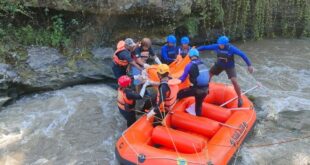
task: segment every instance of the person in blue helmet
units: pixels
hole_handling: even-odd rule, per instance
[[[237,81],[237,77],[235,67],[234,55],[237,55],[241,57],[245,62],[247,64],[249,73],[253,73],[254,69],[251,64],[250,60],[247,58],[246,54],[231,44],[230,45],[229,40],[227,36],[222,36],[218,38],[217,43],[217,44],[208,45],[197,47],[198,51],[212,50],[216,52],[217,56],[217,60],[210,70],[210,81],[213,75],[218,75],[223,71],[225,71],[231,81],[238,96],[238,107],[241,107],[243,103],[241,96],[241,90],[239,85]]]
[[[189,45],[190,41],[190,39],[186,36],[185,36],[181,38],[181,44],[178,49],[178,54],[182,56],[182,58],[186,57],[187,54],[188,56],[188,53],[191,48]]]
[[[161,51],[161,55],[162,59],[161,59],[164,64],[168,64],[168,65],[174,61],[175,61],[176,58],[178,54],[178,51],[176,45],[176,37],[173,35],[169,35],[167,38],[167,45],[166,43],[163,47],[162,45]]]
[[[185,81],[188,76],[192,86],[190,87],[179,91],[177,98],[180,99],[187,97],[194,96],[195,98],[195,111],[197,116],[201,116],[202,112],[202,104],[205,97],[207,96],[209,84],[209,70],[205,64],[200,60],[199,56],[199,52],[196,48],[192,48],[189,52],[189,56],[191,60],[191,62],[186,66],[183,74],[179,79],[183,82]]]

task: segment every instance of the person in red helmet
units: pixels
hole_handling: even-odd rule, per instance
[[[127,127],[129,127],[136,121],[135,104],[136,100],[142,99],[144,95],[146,86],[147,86],[147,83],[144,84],[142,88],[140,94],[135,92],[134,90],[130,89],[130,84],[131,86],[132,81],[130,77],[126,75],[122,75],[118,80],[118,84],[119,86],[118,90],[117,105],[118,105],[119,111],[123,117],[127,120]]]

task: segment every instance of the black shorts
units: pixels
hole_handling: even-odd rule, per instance
[[[237,77],[237,76],[236,72],[235,67],[229,68],[224,68],[219,65],[215,63],[211,68],[210,71],[210,73],[214,75],[219,75],[224,69],[229,79],[231,79],[233,77]]]

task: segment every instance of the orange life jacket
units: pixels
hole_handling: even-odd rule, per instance
[[[120,58],[116,55],[120,52],[126,50],[125,45],[125,41],[122,40],[118,42],[116,51],[114,53],[112,58],[114,63],[120,66],[125,67],[129,64],[128,61],[119,59]]]
[[[166,95],[166,99],[161,103],[160,108],[161,111],[168,111],[172,109],[176,102],[177,96],[177,94],[179,90],[178,84],[179,84],[182,82],[178,79],[171,79],[167,81],[161,81],[160,85],[158,89],[160,89],[160,86],[163,84],[168,84],[169,88],[170,88],[170,92],[167,94]],[[157,102],[159,102],[160,98],[160,91],[158,91],[157,98]]]
[[[131,109],[126,109],[126,107],[130,107],[128,106],[133,105],[134,101],[135,100],[131,100],[127,98],[125,93],[124,90],[125,89],[118,88],[118,91],[117,104],[120,109],[128,111],[133,110]]]

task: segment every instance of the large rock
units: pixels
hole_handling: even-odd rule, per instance
[[[8,91],[14,83],[15,84],[21,83],[20,82],[20,78],[18,74],[14,71],[11,65],[7,64],[0,63],[0,96],[6,96]]]
[[[32,46],[27,49],[27,59],[23,61],[16,61],[17,65],[13,66],[6,64],[0,64],[0,96],[5,96],[16,97],[22,94],[37,91],[48,90],[52,90],[83,83],[113,79],[113,74],[111,68],[111,55],[115,51],[111,48],[99,48],[95,49],[89,54],[84,57],[79,55],[71,56],[66,56],[62,54],[56,49],[48,47]]]
[[[28,58],[27,62],[32,69],[37,72],[44,72],[48,71],[48,67],[54,67],[58,65],[64,65],[66,61],[66,59],[61,55],[57,49],[46,47],[30,47],[28,50]]]
[[[1,106],[11,99],[10,97],[0,97],[0,109],[1,111]]]
[[[23,74],[22,79],[28,85],[35,88],[51,89],[55,89],[64,87],[70,85],[75,85],[80,83],[87,82],[93,80],[102,80],[106,78],[113,78],[111,68],[111,53],[114,50],[110,48],[104,48],[105,51],[94,51],[95,54],[88,57],[83,58],[74,56],[66,57],[57,50],[53,48],[45,47],[32,47],[28,49],[28,58],[27,62],[29,65],[30,69],[26,70],[26,72],[30,72],[29,77],[27,74]],[[19,71],[24,72],[25,70],[21,70]]]

